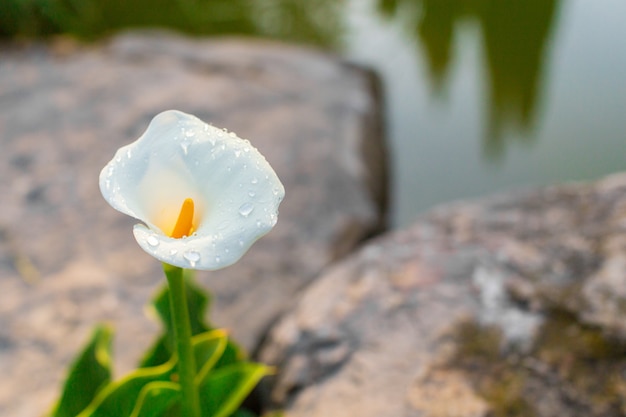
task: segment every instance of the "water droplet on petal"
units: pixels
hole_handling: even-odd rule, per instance
[[[256,193],[253,191],[249,191],[248,194],[250,198],[255,197]]]
[[[186,130],[185,132],[185,136],[189,138],[191,138],[195,136],[195,131],[191,130]]]
[[[190,144],[191,143],[187,140],[183,140],[181,143],[181,148],[182,148],[185,155],[189,154],[188,153],[188,151]]]
[[[238,242],[240,247],[243,247],[244,246],[244,242],[241,238]]]
[[[229,135],[229,136],[234,138],[235,136],[236,138],[236,134],[234,132],[230,132]]]
[[[172,256],[177,254],[178,252],[178,250],[176,249],[171,249],[169,253],[171,254],[169,255],[173,255]]]
[[[277,188],[274,188],[272,191],[274,195],[278,195],[280,192],[281,191]]]
[[[195,267],[196,263],[200,260],[200,253],[194,250],[187,250],[183,255],[183,256],[189,263],[192,268]]]
[[[239,213],[244,217],[246,217],[250,215],[254,209],[254,207],[251,203],[245,202],[247,203],[243,203],[239,208]]]
[[[241,154],[241,151],[239,150],[235,150],[234,153],[236,158],[239,158]]]
[[[252,184],[257,184],[258,182],[258,178],[254,177],[253,177],[251,181]]]
[[[257,220],[256,222],[256,226],[259,228],[263,227],[262,226],[262,224],[261,220]]]
[[[218,255],[219,256],[215,256],[215,261],[216,263],[220,263],[221,259],[222,258]]]
[[[127,148],[126,154],[128,158],[131,158],[132,154],[132,150],[129,148],[128,150]]]
[[[146,239],[147,244],[153,247],[154,247],[158,246],[160,242],[159,241],[153,234]]]

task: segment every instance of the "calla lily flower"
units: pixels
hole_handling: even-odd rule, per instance
[[[173,109],[159,114],[152,120],[144,134],[134,142],[119,149],[112,160],[101,171],[99,182],[102,195],[113,208],[142,222],[134,226],[133,233],[138,243],[147,253],[168,264],[184,268],[203,270],[216,270],[230,265],[239,260],[255,241],[270,231],[277,221],[278,207],[284,196],[284,188],[276,174],[264,157],[249,142],[221,129],[208,125],[194,116]]]

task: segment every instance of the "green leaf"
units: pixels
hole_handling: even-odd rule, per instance
[[[208,374],[223,355],[228,343],[227,334],[224,330],[214,330],[194,337],[192,341],[194,347],[195,361],[197,369],[196,376],[196,383],[198,384],[205,379]]]
[[[109,384],[101,391],[93,402],[78,417],[128,417],[163,416],[173,406],[178,402],[180,386],[173,382],[177,377],[176,372],[177,357],[174,355],[164,364],[154,367],[141,368],[132,372],[122,379]],[[215,330],[195,336],[192,341],[195,356],[198,366],[198,375],[203,376],[197,381],[201,382],[210,372],[222,355],[227,345],[227,333],[222,330]],[[155,410],[144,410],[144,403],[154,406]],[[163,398],[154,398],[157,394],[165,396]]]
[[[175,363],[175,357],[171,360],[164,364],[156,367],[142,368],[132,372],[120,380],[109,384],[100,392],[96,398],[78,417],[123,417],[130,416],[135,408],[142,390],[151,383],[156,382],[170,382],[174,379]]]
[[[104,324],[95,328],[89,343],[75,361],[71,367],[60,399],[51,415],[53,417],[75,417],[91,403],[102,388],[111,381],[111,349],[112,329]]]
[[[154,311],[163,324],[165,333],[159,337],[141,361],[140,366],[145,367],[156,366],[164,363],[168,361],[174,351],[174,333],[171,315],[170,306],[169,288],[166,284],[152,302],[151,310]],[[212,327],[205,323],[205,315],[210,302],[209,296],[198,286],[193,281],[193,271],[185,270],[185,282],[186,292],[192,335],[197,335],[212,330]]]
[[[138,397],[135,408],[129,417],[163,417],[167,411],[176,403],[180,402],[181,394],[179,384],[171,382],[164,382],[159,381],[146,384],[141,391]]]
[[[223,353],[215,367],[217,369],[235,364],[240,363],[245,360],[247,356],[243,350],[234,342],[229,338],[226,346]]]
[[[140,368],[157,366],[167,362],[172,355],[171,347],[168,346],[169,343],[168,338],[169,338],[168,334],[162,334],[153,344],[147,351],[142,359],[139,364]]]
[[[240,410],[236,410],[230,417],[257,417],[256,414],[244,409],[238,409]]]
[[[203,415],[214,417],[227,417],[241,411],[240,417],[248,416],[244,411],[236,409],[256,385],[261,378],[268,373],[268,368],[262,365],[243,362],[246,356],[242,349],[228,338],[224,330],[216,330],[205,320],[206,312],[210,298],[202,289],[193,282],[192,276],[185,275],[186,291],[193,337],[194,350],[197,369],[196,382],[199,387],[203,411]],[[174,332],[171,319],[169,290],[166,285],[153,300],[152,309],[163,324],[164,333],[158,338],[141,362],[142,367],[156,366],[165,363],[174,356]],[[162,417],[175,416],[177,408],[174,404]],[[115,417],[122,416],[118,413]]]
[[[162,323],[164,328],[164,333],[156,341],[144,356],[139,367],[148,367],[160,365],[168,361],[174,352],[174,333],[171,318],[169,295],[169,289],[166,284],[152,302],[151,310],[155,312]],[[207,310],[210,304],[210,296],[199,286],[194,283],[192,271],[185,270],[186,293],[187,297],[192,335],[197,335],[216,329],[205,320]],[[223,353],[215,367],[219,368],[245,360],[247,356],[240,347],[230,339]]]
[[[227,417],[233,414],[263,376],[268,375],[271,371],[267,366],[260,364],[245,362],[241,362],[233,365],[226,366],[209,373],[205,380],[200,383],[200,398],[203,415],[214,417]]]

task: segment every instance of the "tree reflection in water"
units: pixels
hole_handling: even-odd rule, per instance
[[[403,22],[410,24],[410,32],[423,46],[433,89],[439,94],[443,91],[452,59],[453,43],[459,23],[464,20],[473,20],[479,25],[483,39],[488,81],[488,117],[484,148],[487,155],[497,157],[504,149],[504,132],[509,126],[523,131],[524,135],[515,136],[529,141],[532,137],[529,133],[533,129],[539,104],[542,79],[545,71],[545,57],[561,0],[468,0],[378,0],[378,11],[389,18],[402,16]]]

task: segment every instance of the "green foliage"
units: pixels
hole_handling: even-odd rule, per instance
[[[78,415],[80,417],[97,417],[130,416],[139,400],[143,390],[151,384],[157,382],[170,382],[174,378],[176,360],[173,358],[165,364],[156,367],[148,368],[143,368],[132,372],[120,380],[109,384],[95,397],[89,406]]]
[[[174,346],[175,342],[172,318],[171,316],[169,290],[168,286],[164,286],[158,293],[154,299],[150,308],[161,322],[164,326],[163,333],[149,350],[142,360],[140,366],[147,367],[159,365],[168,361],[174,351]],[[193,281],[191,271],[185,271],[186,286],[185,287],[191,327],[191,331],[194,336],[211,330],[211,327],[206,323],[204,318],[210,305],[210,301],[209,296],[200,289]]]
[[[82,353],[78,356],[71,368],[64,387],[62,395],[52,414],[55,417],[74,417],[87,407],[100,391],[111,382],[111,346],[112,330],[106,326],[100,326],[95,329],[89,342]]]
[[[221,368],[208,375],[200,385],[200,395],[202,410],[206,415],[214,417],[227,417],[236,411],[239,405],[254,387],[259,382],[261,378],[269,373],[269,368],[260,364],[239,362]]]
[[[148,351],[140,363],[140,367],[148,367],[163,364],[170,358],[174,351],[174,334],[170,306],[169,288],[165,285],[154,299],[151,308],[158,318],[164,325],[163,333]],[[193,282],[193,271],[185,270],[186,292],[192,335],[195,336],[215,329],[205,321],[211,298],[199,287]],[[218,367],[224,366],[241,361],[247,356],[232,340],[228,339],[224,351],[219,359]]]
[[[84,40],[94,40],[128,28],[166,28],[193,35],[203,36],[233,34],[277,38],[329,47],[337,43],[343,28],[343,0],[319,0],[312,2],[296,0],[86,0],[0,0],[0,37],[30,37],[43,36],[56,33],[69,34]]]
[[[107,35],[114,31],[130,27],[165,27],[195,34],[204,35],[219,33],[251,33],[255,30],[250,18],[249,0],[65,0],[3,0],[0,4],[0,34],[7,36],[22,35],[38,35],[52,33],[69,33],[85,39],[92,39]]]
[[[138,396],[135,407],[129,417],[155,417],[164,416],[165,414],[180,397],[180,388],[178,384],[170,382],[160,381],[155,381],[145,385]]]
[[[158,293],[152,304],[157,316],[163,323],[163,333],[148,351],[141,362],[140,367],[117,381],[111,381],[111,330],[104,326],[98,327],[87,345],[72,366],[59,401],[50,417],[179,417],[181,394],[177,371],[177,358],[173,351],[173,329],[169,307],[169,295],[167,287]],[[202,415],[209,417],[250,417],[255,415],[239,408],[242,401],[246,398],[262,377],[269,373],[269,368],[263,365],[245,361],[245,356],[240,348],[230,340],[224,330],[214,329],[204,320],[209,298],[193,281],[191,276],[186,276],[186,286],[193,332],[192,344],[197,368],[195,380],[201,399]]]

